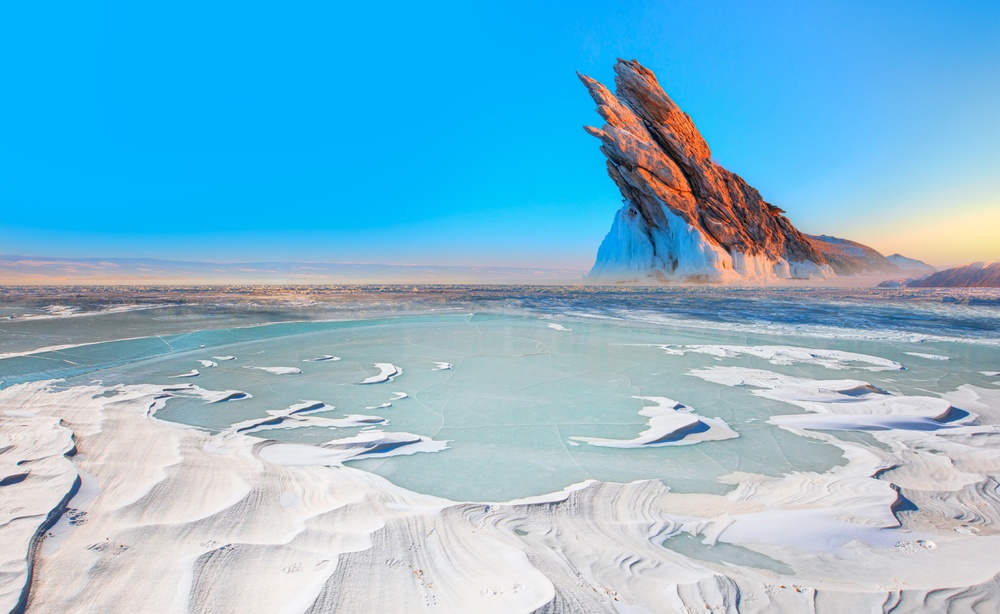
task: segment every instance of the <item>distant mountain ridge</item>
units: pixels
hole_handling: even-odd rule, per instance
[[[821,253],[838,275],[887,274],[891,274],[900,272],[899,267],[878,251],[857,242],[825,235],[806,235],[812,245]]]
[[[600,128],[584,126],[588,133],[600,139],[609,174],[625,200],[599,250],[588,279],[600,281],[621,281],[651,279],[666,281],[711,282],[766,281],[784,279],[828,278],[838,275],[887,275],[901,273],[900,264],[861,244],[831,237],[806,235],[797,230],[779,208],[764,201],[759,192],[737,175],[714,163],[709,147],[689,116],[680,109],[662,89],[653,73],[635,60],[620,60],[614,65],[616,93],[586,75],[578,75],[597,104],[597,113],[607,122]]]
[[[555,283],[581,280],[585,271],[572,269],[378,264],[288,262],[243,262],[227,263],[167,260],[143,258],[60,258],[8,255],[0,255],[0,284],[90,284],[119,283],[135,284],[180,283],[276,283],[280,284],[347,283]]]
[[[929,288],[939,287],[944,288],[975,287],[1000,288],[1000,260],[991,262],[979,262],[940,271],[931,274],[900,281],[893,281],[883,282],[879,287],[898,287]]]
[[[885,257],[898,267],[903,272],[908,272],[930,274],[936,272],[938,269],[921,261],[903,256],[899,254],[893,254]]]

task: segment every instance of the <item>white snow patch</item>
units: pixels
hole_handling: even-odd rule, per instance
[[[369,384],[375,384],[390,381],[402,373],[402,369],[390,363],[374,363],[374,366],[379,370],[379,374],[367,378],[359,383],[364,385]]]
[[[885,358],[845,351],[783,346],[696,345],[650,344],[639,344],[645,347],[658,347],[669,355],[683,355],[689,352],[704,354],[720,358],[734,358],[741,355],[757,357],[776,365],[790,365],[798,363],[812,364],[838,370],[857,368],[871,371],[902,370],[903,366],[899,363]],[[870,366],[859,366],[855,363],[863,363]]]
[[[168,377],[173,378],[183,378],[196,377],[200,375],[200,373],[197,369],[193,369],[189,372]]]
[[[408,433],[385,432],[376,430],[362,432],[352,437],[333,440],[322,445],[313,445],[289,443],[277,443],[260,448],[258,455],[262,460],[284,466],[325,466],[338,465],[349,460],[361,458],[382,458],[426,452],[437,452],[448,448],[448,441],[437,441],[430,438]]]
[[[573,436],[570,440],[584,442],[594,446],[614,448],[639,448],[694,444],[701,441],[729,439],[739,436],[722,419],[695,416],[691,408],[668,398],[651,396],[634,396],[633,398],[649,401],[655,404],[639,411],[640,415],[648,417],[648,428],[633,439],[627,440]]]
[[[947,399],[936,397],[894,395],[860,380],[817,380],[787,376],[770,371],[737,367],[711,367],[691,370],[689,374],[705,380],[730,386],[747,386],[755,389],[752,394],[791,404],[817,415],[776,415],[769,418],[769,423],[802,429],[825,430],[934,430],[952,427],[962,421],[948,422],[953,415],[953,407]]]
[[[301,374],[302,370],[295,367],[268,367],[244,366],[244,368],[258,370],[277,375],[284,375]]]

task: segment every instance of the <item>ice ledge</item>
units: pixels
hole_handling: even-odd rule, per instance
[[[836,275],[830,266],[809,261],[791,263],[780,257],[771,257],[765,254],[730,253],[666,207],[661,206],[667,222],[664,228],[650,226],[632,203],[627,200],[623,207],[617,212],[610,230],[600,245],[595,263],[587,277],[590,281],[641,281],[651,279],[682,282],[712,282],[719,283],[749,281],[761,282],[788,279],[828,278]]]

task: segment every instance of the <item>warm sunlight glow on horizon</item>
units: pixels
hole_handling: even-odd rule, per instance
[[[1000,260],[1000,204],[995,202],[961,208],[958,212],[946,205],[905,218],[860,228],[854,236],[845,237],[870,246],[887,255],[898,253],[904,256],[921,260],[938,267],[951,267],[975,262]]]

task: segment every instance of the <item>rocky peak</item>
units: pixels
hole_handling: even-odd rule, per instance
[[[600,128],[585,126],[586,131],[601,140],[609,174],[624,196],[624,204],[601,248],[590,277],[600,279],[654,278],[698,281],[760,280],[834,275],[824,255],[782,215],[783,211],[764,201],[758,192],[741,178],[712,161],[710,148],[691,120],[662,89],[653,73],[636,61],[619,60],[615,66],[615,93],[590,77],[579,75],[597,105],[597,111],[606,123]]]

